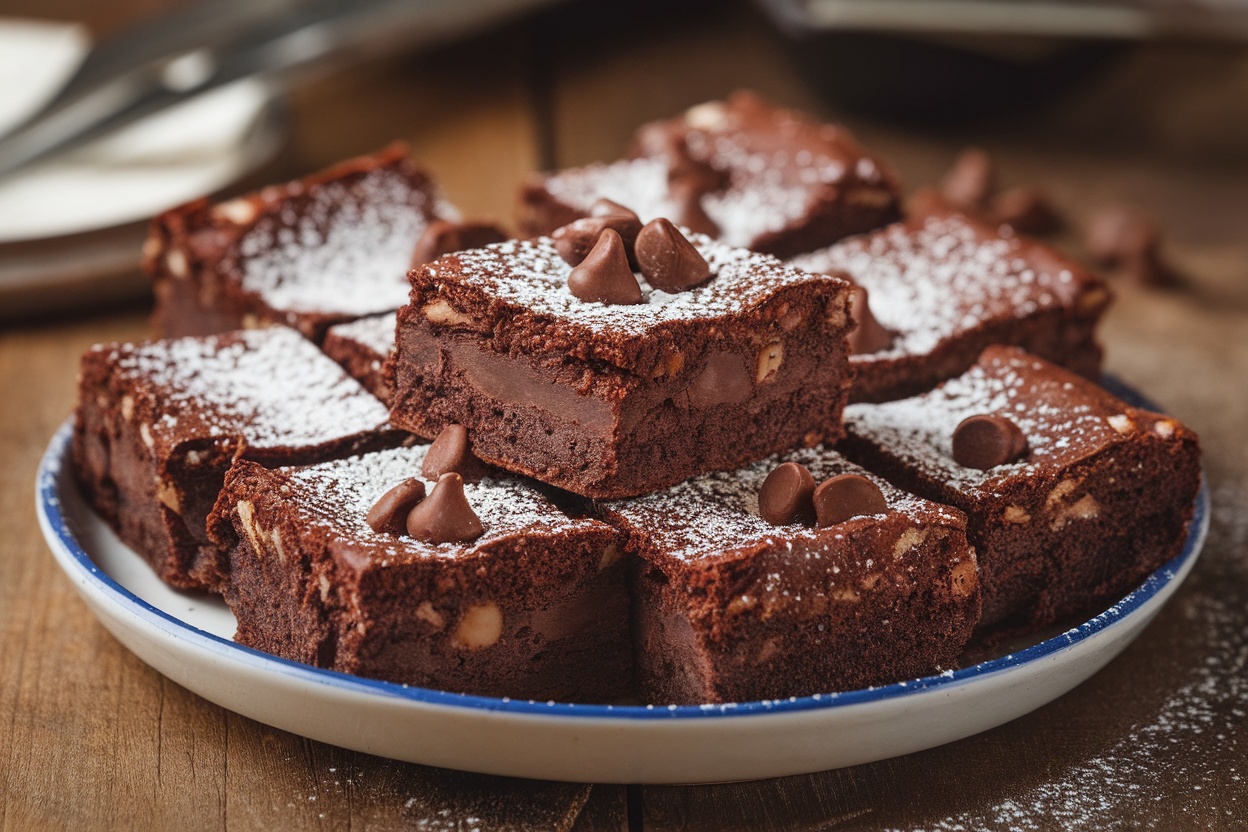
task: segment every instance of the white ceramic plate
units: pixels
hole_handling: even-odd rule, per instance
[[[603,706],[520,701],[454,694],[355,677],[288,661],[233,644],[234,617],[220,600],[172,591],[82,502],[67,463],[71,429],[68,423],[51,439],[36,482],[40,522],[55,557],[100,621],[138,657],[180,685],[224,707],[273,726],[331,744],[396,759],[486,773],[573,781],[639,783],[691,783],[763,778],[818,771],[888,758],[943,744],[1005,723],[1059,697],[1101,669],[1135,638],[1174,592],[1195,563],[1208,527],[1208,495],[1203,487],[1184,551],[1117,604],[1076,628],[1024,649],[965,669],[877,688],[780,700],[705,706]]]

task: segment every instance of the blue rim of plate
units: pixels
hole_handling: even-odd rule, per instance
[[[86,577],[126,610],[152,624],[171,637],[185,639],[228,660],[241,661],[257,669],[274,671],[306,681],[360,693],[385,696],[424,704],[538,716],[634,720],[679,719],[788,713],[871,703],[952,686],[1037,661],[1078,644],[1128,617],[1168,585],[1201,549],[1209,522],[1208,484],[1202,480],[1182,552],[1148,576],[1142,584],[1100,614],[1060,634],[1015,652],[953,671],[866,689],[749,702],[694,705],[599,705],[507,699],[449,692],[371,679],[310,666],[254,650],[199,629],[155,607],[130,592],[104,573],[84,550],[63,513],[59,492],[72,434],[72,418],[53,436],[40,464],[36,482],[37,510]],[[1101,384],[1133,405],[1157,410],[1133,390],[1107,376]]]

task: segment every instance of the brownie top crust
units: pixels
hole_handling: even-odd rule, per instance
[[[357,316],[394,310],[406,302],[406,274],[415,244],[432,219],[458,219],[458,213],[441,196],[429,177],[405,157],[406,148],[394,147],[373,156],[346,162],[311,178],[269,189],[213,207],[214,217],[234,226],[235,240],[225,251],[221,269],[236,276],[243,290],[257,294],[273,309],[303,313],[326,313]]]
[[[336,337],[358,343],[383,357],[387,355],[395,344],[395,333],[397,313],[391,312],[386,314],[369,316],[333,326],[329,329]]]
[[[167,450],[187,440],[241,436],[249,449],[262,451],[316,445],[385,426],[389,414],[384,406],[297,332],[282,326],[211,336],[158,340],[129,344],[103,344],[92,348],[93,352],[107,353],[114,372],[109,385],[151,400],[142,410],[159,414],[147,428],[154,449]],[[122,411],[139,405],[122,399]]]
[[[680,196],[671,186],[673,168],[686,158],[724,174],[724,185],[702,194],[702,208],[720,230],[719,239],[732,246],[750,247],[770,233],[778,232],[805,221],[820,203],[847,189],[862,186],[880,189],[881,198],[891,199],[897,187],[880,162],[869,155],[843,127],[817,122],[797,112],[773,106],[750,93],[737,93],[724,102],[710,102],[693,107],[680,117],[643,126],[636,134],[631,159],[612,163],[600,163],[550,174],[542,182],[552,197],[573,208],[588,212],[597,198],[606,198],[634,210],[644,222],[655,218],[679,216]]]
[[[990,320],[1011,319],[1050,309],[1075,309],[1078,314],[1094,318],[1102,312],[1109,298],[1103,283],[1074,262],[1041,243],[1016,235],[1006,225],[999,228],[941,205],[913,218],[787,261],[790,266],[808,271],[840,273],[868,290],[870,310],[881,325],[896,334],[891,345],[877,352],[851,357],[855,362],[929,353],[942,342],[962,332],[973,330]]]
[[[628,305],[612,305],[576,298],[566,285],[572,269],[560,256],[551,237],[510,241],[471,251],[452,254],[411,273],[413,306],[430,318],[492,334],[493,349],[539,352],[563,349],[577,356],[603,360],[628,370],[653,358],[658,340],[688,338],[719,325],[762,324],[796,312],[795,305],[775,300],[787,292],[819,306],[818,314],[839,314],[848,296],[849,283],[834,276],[804,273],[786,266],[776,258],[723,244],[698,233],[685,233],[709,266],[713,276],[700,286],[673,294],[654,289],[637,273],[643,301]]]
[[[1131,442],[1195,440],[1191,431],[1172,418],[1130,406],[1088,380],[1013,347],[993,346],[983,351],[978,362],[964,374],[929,392],[912,398],[887,403],[849,405],[844,412],[849,434],[873,441],[926,478],[975,497],[990,497],[1004,483],[1020,478],[1047,477],[1118,444]],[[1027,453],[1022,459],[985,470],[958,465],[953,456],[953,434],[963,420],[976,415],[1004,416],[1020,428],[1027,442]]]
[[[539,539],[591,531],[606,532],[608,527],[599,521],[569,517],[532,486],[516,478],[490,475],[476,482],[465,482],[463,488],[467,501],[484,526],[484,534],[470,542],[430,543],[407,536],[374,531],[365,518],[383,493],[409,478],[422,478],[421,468],[430,446],[413,446],[375,452],[311,466],[275,469],[275,475],[282,480],[303,518],[322,529],[330,541],[330,550],[344,560],[362,556],[379,565],[424,559],[469,557],[488,550],[505,541],[522,546]],[[428,492],[433,490],[435,481],[422,479]]]
[[[633,499],[604,502],[604,507],[644,530],[658,554],[685,562],[732,557],[732,553],[777,546],[792,549],[796,541],[824,542],[831,546],[844,538],[841,532],[846,525],[900,515],[913,522],[965,527],[965,518],[959,511],[918,497],[897,488],[847,460],[831,449],[816,447],[784,453],[731,472],[716,472],[695,477],[668,490]],[[866,477],[880,488],[888,507],[887,514],[856,517],[844,523],[822,528],[795,523],[778,527],[760,517],[758,495],[765,479],[781,462],[795,462],[808,468],[816,483],[841,474],[855,474]]]

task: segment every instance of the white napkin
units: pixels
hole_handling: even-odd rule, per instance
[[[238,82],[186,102],[0,182],[0,243],[40,239],[106,228],[141,220],[179,203],[218,190],[244,174],[254,164],[245,141],[275,93],[266,83],[254,80]],[[79,64],[89,48],[88,36],[80,26],[0,18],[0,132],[8,130],[53,97]]]

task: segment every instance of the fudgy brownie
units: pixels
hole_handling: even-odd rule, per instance
[[[94,346],[82,358],[79,399],[72,448],[75,472],[89,502],[166,582],[178,587],[219,590],[224,579],[222,555],[208,540],[205,523],[230,464],[239,457],[269,464],[297,464],[402,441],[403,434],[386,426],[386,408],[298,333],[283,326],[204,337]]]
[[[418,492],[432,489],[418,505],[434,499],[444,480],[421,479],[429,445],[382,451],[312,466],[269,469],[242,460],[231,469],[210,523],[214,539],[229,550],[231,569],[226,599],[238,619],[237,642],[290,659],[349,673],[452,691],[521,698],[603,702],[629,693],[631,669],[626,571],[618,532],[598,520],[569,516],[519,478],[497,476],[463,484],[458,503],[479,521],[474,539],[435,543],[413,538],[407,531],[373,530],[370,511],[391,488],[415,478]]]
[[[394,386],[391,417],[397,426],[430,438],[451,422],[465,425],[482,460],[588,497],[626,497],[667,487],[702,471],[732,469],[782,450],[838,438],[849,381],[847,372],[848,284],[837,278],[788,270],[775,258],[730,247],[694,233],[687,241],[671,224],[659,219],[638,234],[637,252],[655,249],[703,272],[676,267],[677,274],[701,274],[702,283],[687,289],[647,261],[642,266],[671,290],[662,292],[630,271],[621,237],[608,228],[584,262],[574,268],[563,260],[552,238],[508,242],[450,255],[411,273],[411,301],[398,315],[396,352],[387,369]],[[607,303],[590,300],[599,290],[624,293]]]
[[[215,205],[204,198],[159,215],[152,222],[144,251],[144,268],[153,279],[156,304],[152,320],[158,333],[167,336],[200,335],[271,323],[288,324],[319,343],[329,325],[396,309],[405,302],[407,287],[405,275],[424,230],[437,219],[457,219],[457,211],[441,198],[429,176],[407,159],[407,146],[397,143],[373,155],[345,161],[315,175]]]
[[[1103,282],[1051,247],[973,217],[929,193],[915,201],[918,210],[905,221],[789,260],[793,268],[844,275],[865,291],[867,313],[860,307],[861,295],[855,298],[854,313],[862,328],[851,337],[855,375],[852,402],[886,401],[914,395],[966,370],[989,343],[1012,344],[1092,378],[1099,375],[1101,352],[1094,330],[1111,297]]]
[[[521,228],[530,236],[542,235],[589,214],[595,201],[604,197],[632,209],[645,221],[661,216],[735,246],[786,257],[809,251],[846,236],[875,228],[899,218],[899,186],[883,161],[864,150],[844,127],[818,122],[803,114],[774,106],[752,93],[741,91],[722,102],[710,102],[693,107],[678,118],[645,125],[636,132],[631,159],[535,176],[521,188],[518,211]]]
[[[980,601],[975,555],[965,539],[966,520],[959,511],[906,494],[822,447],[787,453],[733,472],[705,474],[659,494],[601,504],[605,517],[628,532],[627,551],[639,557],[634,568],[634,626],[638,686],[643,700],[656,703],[743,701],[844,690],[892,682],[953,668],[978,618]],[[805,499],[809,504],[817,480],[865,478],[875,498],[827,519],[816,496],[821,526],[798,513],[764,519],[777,501],[759,493],[781,463],[795,463],[809,470]]]
[[[391,393],[384,371],[385,362],[393,349],[395,341],[396,313],[386,313],[332,326],[327,331],[321,348],[367,389],[384,402],[389,402]]]
[[[1095,611],[1118,598],[1181,549],[1200,480],[1198,440],[1192,432],[1172,418],[1132,407],[1088,380],[1016,348],[993,346],[964,374],[921,396],[883,404],[854,404],[845,410],[847,437],[839,446],[847,456],[917,494],[959,508],[969,516],[968,536],[978,555],[984,599],[982,627],[1031,629]]]

